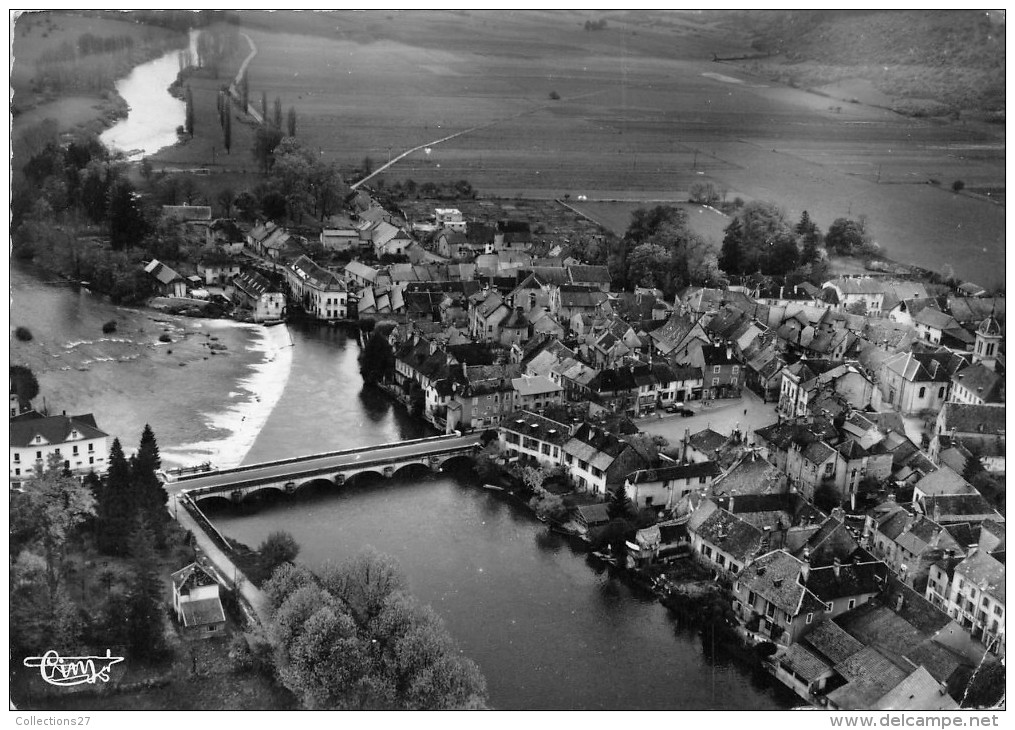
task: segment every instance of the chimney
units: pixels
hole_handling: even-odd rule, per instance
[[[734,496],[732,492],[729,497],[728,505],[727,509],[732,515],[734,512]]]
[[[839,580],[841,568],[841,564],[838,558],[833,558],[833,573],[835,578]]]
[[[726,356],[727,360],[731,360],[732,358],[732,349],[729,345],[726,348]]]
[[[811,557],[809,548],[805,548],[802,559],[800,569],[801,584],[805,585],[809,577],[809,572],[811,567],[810,562]]]
[[[933,518],[934,522],[940,523],[941,515],[940,507],[936,500],[934,501]]]
[[[895,604],[895,612],[901,611],[904,603],[904,598],[901,593],[896,597]]]

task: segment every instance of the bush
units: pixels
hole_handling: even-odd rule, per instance
[[[163,333],[158,338],[160,342],[166,343],[170,343],[173,341],[170,335],[168,334]]]
[[[558,100],[561,98],[559,93],[558,92],[554,90],[549,93],[549,98],[552,100]]]
[[[964,189],[965,185],[962,180],[955,180],[952,185],[952,189],[954,192],[958,192]]]
[[[28,328],[23,326],[18,326],[15,331],[15,335],[18,340],[24,342],[28,342],[33,340],[33,334]]]
[[[102,332],[105,334],[110,334],[116,332],[117,328],[117,324],[115,320],[111,320],[104,323],[102,327]]]

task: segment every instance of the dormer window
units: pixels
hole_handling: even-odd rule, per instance
[[[80,438],[80,433],[73,429],[69,435],[69,440],[75,440]]]

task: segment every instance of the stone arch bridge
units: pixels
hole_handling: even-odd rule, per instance
[[[422,471],[438,471],[452,459],[469,457],[482,446],[481,434],[439,436],[365,447],[218,470],[199,472],[173,478],[163,475],[168,486],[176,487],[187,497],[195,502],[213,498],[222,498],[237,503],[258,492],[272,491],[293,494],[310,483],[323,481],[342,486],[358,475],[371,474],[386,478]]]

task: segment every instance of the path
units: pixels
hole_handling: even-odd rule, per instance
[[[223,551],[217,546],[212,538],[190,513],[179,502],[180,494],[173,494],[171,508],[175,518],[181,526],[192,533],[201,552],[208,560],[217,573],[220,581],[226,585],[238,587],[241,594],[254,611],[262,626],[269,626],[270,616],[267,598],[264,593],[249,580]]]
[[[251,49],[251,51],[242,63],[233,82],[229,85],[229,95],[239,100],[237,86],[240,82],[249,64],[257,54],[257,46],[247,33],[239,33],[246,39]],[[263,122],[261,114],[248,103],[246,113],[255,119],[259,124]]]
[[[350,186],[351,190],[356,190],[363,184],[375,176],[380,174],[399,161],[411,154],[425,148],[431,147],[461,136],[530,114],[540,111],[561,102],[574,100],[604,93],[609,90],[605,89],[556,100],[553,104],[543,104],[507,117],[480,124],[436,140],[418,145],[402,153]]]

